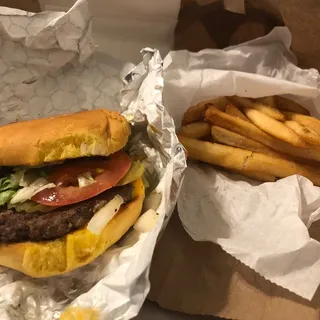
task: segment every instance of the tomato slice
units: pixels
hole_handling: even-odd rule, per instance
[[[80,202],[89,199],[115,186],[125,175],[129,171],[131,164],[130,159],[126,153],[122,151],[119,151],[104,159],[92,159],[88,158],[73,162],[64,164],[58,166],[49,177],[49,181],[55,183],[57,187],[45,189],[36,194],[32,198],[32,200],[38,203],[48,206],[64,206]],[[81,188],[70,185],[77,182],[77,176],[89,171],[96,182]]]

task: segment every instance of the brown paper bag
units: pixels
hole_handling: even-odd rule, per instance
[[[39,12],[40,10],[40,6],[38,0],[0,0],[0,6],[15,8],[32,12]]]
[[[169,224],[155,252],[151,272],[151,291],[148,299],[156,302],[163,308],[191,314],[213,315],[225,318],[244,320],[285,320],[290,319],[297,320],[304,319],[311,320],[320,318],[320,288],[311,303],[271,283],[226,253],[218,246],[211,243],[193,241],[184,230],[176,213]],[[246,14],[235,13],[226,10],[226,1],[218,0],[205,0],[207,5],[203,5],[203,0],[183,1],[176,33],[176,49],[188,49],[192,51],[207,48],[222,48],[263,36],[272,30],[276,26],[286,25],[290,30],[293,36],[292,49],[298,57],[300,66],[306,68],[314,67],[320,70],[320,62],[317,58],[320,52],[320,43],[316,40],[320,30],[318,23],[320,11],[320,2],[304,0],[245,0]],[[320,240],[320,223],[311,226],[310,234],[316,239]]]
[[[196,38],[197,44],[196,48],[203,47],[200,49],[209,48],[222,48],[256,38],[267,34],[276,26],[287,26],[290,30],[292,34],[292,50],[298,56],[299,64],[302,68],[309,68],[313,67],[320,70],[320,61],[318,58],[320,54],[320,42],[317,40],[320,33],[320,1],[308,0],[216,0],[183,0],[178,25],[176,29],[176,48],[194,50],[191,44],[192,43],[188,29],[197,22],[197,28],[198,32]],[[238,6],[241,8],[241,3],[245,4],[245,15],[240,8],[237,13],[228,11],[224,9],[232,10]],[[206,5],[201,5],[205,1]]]
[[[271,283],[226,253],[217,245],[207,242],[194,242],[183,228],[177,213],[175,213],[169,223],[156,249],[153,260],[150,277],[151,281],[151,290],[149,296],[150,300],[156,302],[163,308],[176,311],[192,314],[213,315],[224,318],[243,320],[299,320],[303,319],[310,320],[320,319],[320,290],[318,290],[313,300],[309,302]],[[320,224],[315,224],[310,234],[320,239]]]

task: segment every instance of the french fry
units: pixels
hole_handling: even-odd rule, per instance
[[[311,144],[320,145],[320,135],[318,135],[315,131],[310,128],[308,128],[305,126],[304,125],[292,120],[289,120],[284,122],[285,125],[290,128],[303,138],[306,142]]]
[[[251,122],[247,122],[243,120],[222,112],[216,108],[211,107],[206,110],[205,115],[205,120],[213,125],[221,127],[237,133],[241,135],[252,139],[259,142],[272,148],[272,144],[273,146],[277,140],[267,134],[258,128],[253,124]]]
[[[206,111],[207,107],[204,103],[200,103],[200,104],[190,107],[185,113],[183,117],[182,124],[185,125],[195,122],[201,121],[203,117],[204,112]]]
[[[203,122],[195,122],[197,123],[192,123],[181,127],[179,131],[178,130],[178,134],[183,136],[192,138],[199,139],[203,138],[209,135],[210,135],[211,126],[207,123]]]
[[[253,102],[251,99],[237,96],[231,96],[227,98],[237,107],[241,109],[244,107],[248,107],[248,108],[252,106]]]
[[[278,108],[281,110],[283,110],[295,113],[307,115],[310,115],[310,112],[305,108],[299,104],[293,101],[286,98],[280,97],[281,96],[276,96],[275,99],[277,107]]]
[[[277,108],[275,98],[275,96],[268,96],[264,97],[255,99],[256,102],[261,104],[269,106],[273,108]]]
[[[225,111],[226,106],[231,102],[225,97],[218,97],[211,100],[207,101],[207,104],[211,105],[209,106],[214,106],[220,110],[223,111]]]
[[[229,99],[239,107],[244,108],[248,108],[257,110],[265,114],[270,117],[280,121],[284,121],[285,120],[285,116],[277,109],[260,103],[254,102],[250,99],[236,96],[229,97]]]
[[[205,120],[212,124],[217,126],[222,127],[231,131],[259,142],[277,151],[300,158],[320,161],[320,152],[316,150],[308,150],[296,147],[274,137],[269,135],[257,127],[253,124],[227,114],[213,107],[209,107],[205,113]]]
[[[238,108],[231,104],[228,104],[226,107],[226,111],[225,111],[226,113],[238,118],[239,118],[245,121],[250,122],[250,121]]]
[[[315,185],[320,186],[320,169],[315,167],[304,165],[291,161],[283,159],[275,158],[271,156],[240,149],[215,143],[207,142],[185,137],[179,136],[180,141],[188,152],[188,157],[191,159],[197,160],[216,165],[233,170],[246,173],[259,172],[282,178],[297,174],[301,175],[312,181]]]
[[[276,120],[257,110],[248,108],[244,108],[244,112],[247,117],[259,128],[264,131],[273,136],[288,143],[301,148],[307,148],[306,142],[294,131],[286,126],[282,123]]]
[[[284,112],[285,115],[287,119],[298,122],[306,127],[311,129],[320,135],[320,120],[317,119],[313,117],[301,114],[294,113],[290,112]]]
[[[316,145],[309,144],[308,146],[311,154],[314,160],[318,159],[320,158],[320,146]],[[317,160],[319,161],[320,161],[320,160]]]
[[[190,123],[197,122],[203,120],[203,115],[206,109],[211,106],[214,106],[219,109],[223,111],[224,111],[227,104],[230,103],[225,97],[217,97],[219,98],[212,99],[207,101],[201,102],[194,106],[191,106],[185,113],[182,122],[183,125],[186,125]]]
[[[272,118],[279,121],[283,121],[285,120],[285,116],[277,109],[264,105],[260,103],[253,103],[251,106],[251,108],[261,112],[262,113],[263,113],[271,118]]]
[[[252,152],[218,144],[185,137],[179,136],[178,137],[180,141],[187,151],[187,157],[191,159],[202,161],[207,163],[217,165],[229,169],[241,172],[245,162],[251,156]],[[240,150],[239,153],[235,151]]]
[[[283,155],[260,143],[249,138],[243,136],[239,134],[217,126],[211,126],[211,133],[213,140],[219,143],[247,150],[265,154],[276,157],[281,158],[286,158],[286,155]]]

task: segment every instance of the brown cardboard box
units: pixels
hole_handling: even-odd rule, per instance
[[[196,242],[192,240],[183,228],[177,214],[174,214],[168,225],[166,230],[157,247],[154,256],[151,271],[151,288],[149,299],[157,303],[163,308],[190,314],[213,315],[229,319],[248,320],[299,320],[303,319],[310,320],[320,319],[320,288],[316,293],[312,301],[307,301],[271,283],[226,253],[217,245],[206,242]],[[194,51],[206,48],[222,48],[262,36],[269,32],[276,26],[286,25],[292,33],[292,49],[298,57],[300,66],[304,68],[314,67],[320,70],[320,47],[317,34],[320,34],[320,25],[315,21],[320,21],[320,1],[304,0],[246,0],[246,15],[225,10],[222,0],[205,0],[209,4],[202,6],[194,0],[183,1],[178,24],[176,31],[176,48]],[[320,223],[312,226],[310,233],[315,239],[320,240]]]
[[[320,290],[318,290],[313,300],[309,302],[271,283],[226,253],[217,245],[207,242],[194,242],[183,228],[177,213],[175,213],[169,223],[162,237],[159,242],[154,255],[150,276],[151,282],[150,300],[156,302],[163,308],[190,314],[213,315],[224,318],[243,320],[299,320],[303,319],[310,320],[320,319]],[[320,234],[320,224],[316,224],[310,232],[314,237],[319,238]]]
[[[32,12],[39,12],[40,10],[40,6],[38,0],[0,0],[0,6],[4,6],[8,7],[15,8]]]
[[[196,48],[223,48],[230,45],[236,44],[262,36],[270,32],[273,27],[286,25],[292,33],[292,49],[299,59],[299,65],[304,68],[316,68],[320,71],[320,61],[318,58],[320,54],[320,45],[318,39],[320,32],[320,1],[308,0],[209,0],[182,0],[182,6],[178,25],[176,29],[176,45],[177,49],[185,49],[194,50],[193,46],[193,42],[190,36],[190,28],[197,28]],[[236,5],[245,1],[245,14],[232,12],[225,10],[226,3],[233,3]],[[210,3],[206,5],[198,5],[203,2]]]
[[[182,0],[182,7],[180,12],[179,21],[176,30],[176,49],[187,49],[193,52],[192,41],[188,32],[191,26],[196,25],[202,25],[202,31],[199,26],[196,41],[202,44],[201,49],[210,48],[224,48],[230,45],[236,44],[256,38],[267,34],[276,26],[280,26],[284,25],[282,18],[279,12],[272,10],[266,6],[267,10],[262,9],[261,7],[253,6],[247,3],[246,10],[246,14],[240,14],[226,10],[222,1],[218,0],[206,0],[206,2],[213,2],[204,6],[195,1],[186,1]],[[252,1],[256,6],[256,2],[263,4],[268,0],[260,1]],[[213,42],[215,45],[211,45]]]

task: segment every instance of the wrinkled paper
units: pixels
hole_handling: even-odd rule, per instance
[[[213,166],[190,161],[186,174],[178,202],[179,215],[186,230],[195,241],[209,241],[219,244],[227,252],[269,280],[307,299],[311,299],[320,283],[320,243],[310,238],[307,228],[320,217],[320,188],[313,186],[309,180],[300,176],[291,176],[273,183],[260,184],[237,175],[216,170]],[[296,59],[290,51],[291,36],[287,28],[276,28],[267,36],[247,43],[222,50],[204,50],[198,53],[192,53],[185,51],[172,52],[164,59],[164,77],[165,81],[164,96],[165,105],[179,128],[184,113],[190,105],[218,96],[227,96],[236,95],[254,98],[271,95],[284,95],[300,103],[309,109],[314,115],[319,117],[320,108],[319,91],[319,74],[315,69],[301,70],[296,65]]]
[[[0,267],[0,309],[1,319],[58,319],[66,307],[75,308],[69,310],[92,310],[98,313],[100,319],[130,319],[137,314],[149,290],[148,274],[153,251],[158,235],[170,216],[175,205],[186,165],[184,152],[175,135],[174,123],[162,105],[163,80],[162,75],[162,61],[158,50],[147,49],[142,52],[143,62],[136,67],[131,64],[125,68],[121,74],[112,65],[112,60],[102,54],[95,54],[90,58],[94,45],[90,35],[91,18],[86,1],[80,0],[66,13],[43,13],[35,14],[4,8],[0,8],[0,40],[2,44],[0,50],[0,72],[2,76],[0,82],[0,124],[64,113],[96,108],[106,108],[122,111],[132,125],[132,139],[128,142],[129,153],[143,155],[145,159],[146,176],[150,186],[148,200],[155,194],[160,196],[157,206],[154,201],[145,202],[144,212],[152,206],[159,216],[151,231],[142,233],[133,229],[119,242],[90,264],[65,275],[42,279],[33,279],[13,270]]]

